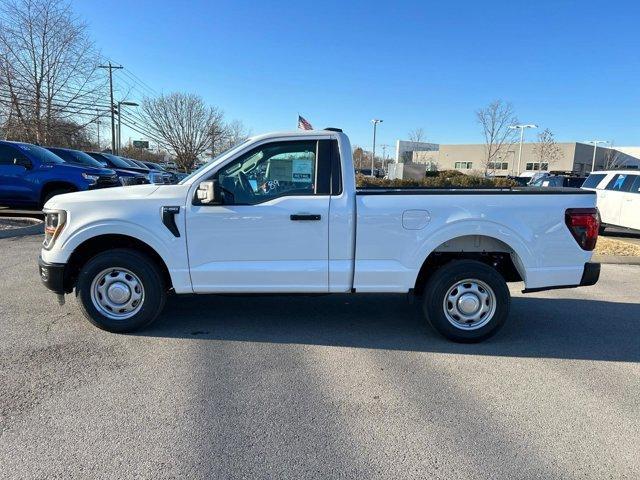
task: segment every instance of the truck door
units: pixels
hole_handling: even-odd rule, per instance
[[[629,184],[629,175],[625,174],[616,174],[611,179],[606,186],[605,189],[598,192],[598,207],[601,217],[603,223],[613,225],[620,225],[620,218],[623,199],[624,188]]]
[[[625,192],[623,196],[621,211],[620,225],[624,227],[640,230],[640,175],[629,175],[633,178],[633,182]]]
[[[215,180],[221,189],[221,205],[201,205],[194,199],[187,206],[187,242],[191,277],[194,293],[228,292],[328,292],[328,246],[330,189],[329,182],[330,158],[328,140],[314,139],[267,141],[225,164],[205,180]]]

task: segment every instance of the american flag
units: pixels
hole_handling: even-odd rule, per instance
[[[298,129],[307,130],[313,130],[313,128],[311,124],[304,118],[302,116],[298,115]]]

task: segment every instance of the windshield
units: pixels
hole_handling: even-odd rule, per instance
[[[108,159],[113,165],[119,168],[125,168],[123,169],[129,168],[135,166],[130,164],[120,157],[107,153],[101,153],[101,156],[102,155]]]
[[[243,142],[222,152],[215,157],[209,160],[181,180],[178,184],[181,185],[188,182],[195,176],[210,165],[215,162],[222,157],[235,150],[242,148],[246,144],[253,140],[251,137]]]
[[[140,169],[144,169],[149,170],[146,166],[135,161],[135,160],[123,157],[116,157],[123,161],[127,163],[129,166]]]
[[[28,153],[42,163],[57,164],[63,164],[65,163],[63,159],[46,149],[37,145],[25,144],[16,144],[19,149]]]
[[[48,149],[67,162],[84,166],[96,168],[105,168],[101,163],[85,153],[80,151],[54,148]]]

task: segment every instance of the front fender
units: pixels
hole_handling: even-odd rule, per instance
[[[92,222],[73,229],[66,235],[64,229],[62,234],[51,250],[42,250],[42,259],[49,263],[67,263],[71,255],[83,242],[102,235],[121,235],[131,237],[143,242],[155,251],[164,261],[170,274],[173,286],[177,293],[192,293],[184,236],[176,238],[168,232],[155,231],[148,228],[144,228],[138,224],[125,220],[106,219]]]

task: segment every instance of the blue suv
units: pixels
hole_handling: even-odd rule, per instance
[[[41,209],[48,200],[58,194],[101,188],[119,186],[120,182],[115,172],[109,169],[79,166],[66,163],[59,157],[45,148],[35,145],[20,142],[0,141],[0,204],[15,207],[33,207]]]

